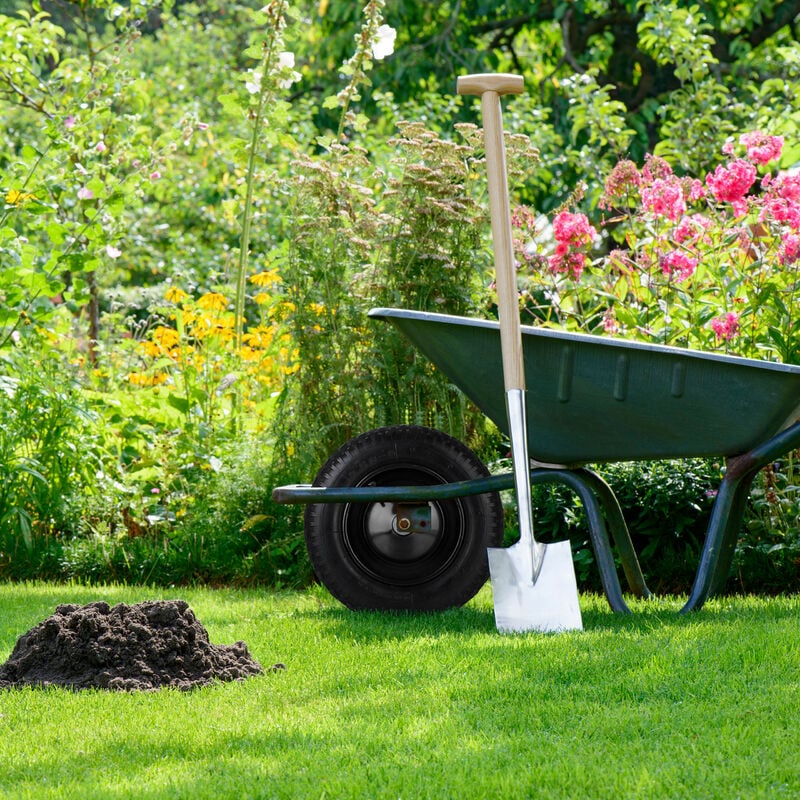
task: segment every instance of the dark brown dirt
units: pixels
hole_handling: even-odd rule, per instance
[[[59,605],[53,614],[19,638],[9,658],[0,668],[0,689],[27,686],[61,686],[75,689],[94,688],[123,691],[152,690],[168,687],[187,690],[219,681],[240,680],[263,672],[261,665],[252,659],[244,642],[221,646],[210,644],[207,631],[185,601],[175,600],[111,606],[104,601],[84,605]]]

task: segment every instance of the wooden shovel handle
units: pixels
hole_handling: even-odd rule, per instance
[[[514,264],[511,222],[500,96],[509,93],[520,94],[524,88],[523,77],[507,74],[479,74],[458,77],[457,90],[460,94],[477,95],[481,98],[495,268],[505,390],[525,389],[524,369],[516,276]]]

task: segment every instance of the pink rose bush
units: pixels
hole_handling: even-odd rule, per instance
[[[602,238],[586,215],[562,209],[555,215],[547,237],[547,224],[530,212],[516,212],[517,245],[525,284],[524,307],[541,324],[706,349],[720,348],[738,355],[800,362],[800,339],[794,331],[793,312],[800,268],[800,174],[778,171],[784,139],[758,131],[745,133],[723,146],[721,163],[702,177],[676,174],[666,159],[650,155],[641,167],[629,160],[621,160],[607,176],[598,205]]]

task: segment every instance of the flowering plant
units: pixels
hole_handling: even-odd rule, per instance
[[[796,363],[800,357],[800,341],[793,320],[800,254],[800,175],[770,169],[781,157],[784,138],[751,131],[722,147],[727,160],[703,178],[676,175],[665,159],[649,155],[641,168],[628,160],[620,161],[607,177],[599,205],[602,214],[601,235],[584,214],[560,210],[550,227],[551,238],[544,236],[540,221],[527,209],[518,209],[512,219],[517,231],[516,248],[525,283],[524,301],[527,310],[539,323],[592,332],[618,334],[643,340],[706,349],[720,349],[739,355]],[[592,248],[603,244],[604,254],[591,260]]]

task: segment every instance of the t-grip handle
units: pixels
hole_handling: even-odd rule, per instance
[[[525,390],[525,382],[516,275],[514,264],[509,198],[500,98],[503,94],[520,94],[525,90],[522,76],[501,73],[460,76],[457,80],[458,94],[476,95],[481,97],[493,244],[505,390]]]

